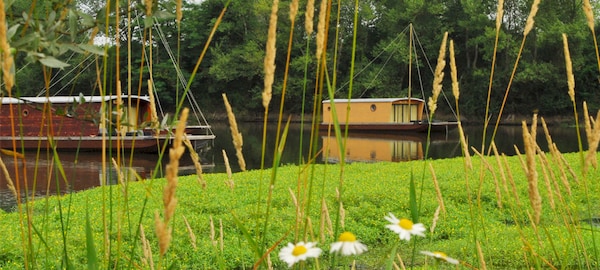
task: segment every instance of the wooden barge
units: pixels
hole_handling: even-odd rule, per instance
[[[149,97],[132,95],[122,97],[122,113],[120,119],[116,121],[117,95],[109,96],[72,96],[0,98],[0,148],[22,150],[41,149],[54,146],[59,150],[74,150],[89,151],[100,150],[104,148],[132,150],[143,152],[159,152],[163,143],[168,143],[172,136],[170,129],[164,129],[158,132],[150,128],[151,118],[151,103]],[[186,136],[194,145],[199,146],[215,138],[209,125],[189,127]],[[102,126],[100,121],[104,101],[106,119],[116,119]]]
[[[430,122],[424,116],[425,100],[417,98],[372,98],[342,99],[324,100],[322,103],[323,115],[323,119],[320,125],[320,129],[327,129],[333,126],[334,120],[332,107],[335,107],[336,112],[339,125],[342,130],[347,127],[349,131],[372,132],[426,132],[430,129],[434,132],[447,131],[457,126],[457,122],[443,121],[434,121]]]

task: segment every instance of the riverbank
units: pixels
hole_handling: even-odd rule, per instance
[[[342,177],[340,165],[286,166],[278,168],[271,201],[268,230],[263,231],[267,188],[272,170],[257,170],[233,174],[231,180],[225,173],[203,175],[206,188],[199,184],[196,175],[180,177],[176,195],[178,201],[173,223],[173,239],[164,261],[183,269],[202,268],[218,268],[220,260],[226,268],[250,268],[255,261],[252,244],[247,240],[262,235],[266,246],[274,249],[271,259],[276,269],[284,266],[276,254],[285,243],[304,238],[304,229],[309,228],[308,238],[317,242],[324,251],[319,264],[330,265],[329,245],[338,238],[332,232],[351,231],[370,248],[368,252],[355,258],[358,265],[368,268],[379,268],[386,264],[390,253],[394,247],[407,265],[425,266],[433,262],[418,254],[419,250],[442,251],[455,258],[475,266],[479,264],[478,247],[488,268],[526,268],[536,261],[559,267],[585,266],[579,254],[586,252],[592,261],[597,259],[592,243],[600,241],[598,233],[591,234],[589,225],[577,221],[591,215],[598,217],[600,187],[598,170],[591,170],[586,177],[581,176],[580,154],[564,154],[573,176],[564,167],[571,194],[568,196],[557,166],[552,177],[540,170],[539,188],[542,198],[541,222],[534,227],[527,180],[518,157],[507,157],[502,169],[494,166],[496,158],[473,159],[473,170],[466,169],[463,158],[398,163],[350,164],[344,166]],[[154,230],[154,214],[162,212],[162,195],[165,179],[155,179],[118,186],[106,186],[67,195],[40,200],[30,207],[32,230],[28,229],[25,214],[0,213],[0,269],[20,269],[24,267],[23,246],[29,246],[29,241],[21,241],[21,235],[31,235],[31,245],[28,249],[38,268],[63,265],[66,258],[76,269],[87,267],[91,240],[101,263],[119,268],[147,263],[138,229],[141,221],[154,261],[158,261],[158,245]],[[416,185],[419,214],[417,219],[427,227],[426,238],[416,237],[414,244],[398,240],[398,236],[385,228],[387,221],[383,218],[389,211],[399,217],[411,217],[409,201],[411,174]],[[310,217],[308,225],[296,220],[295,202],[301,202],[300,213],[306,212]],[[343,214],[338,216],[337,191],[340,187],[343,178],[342,192]],[[434,168],[439,188],[437,193],[428,163]],[[312,195],[308,201],[306,186],[309,182],[313,184]],[[439,197],[443,199],[444,210],[439,210]],[[351,263],[346,259],[337,259],[337,264]],[[482,179],[480,168],[487,168]]]
[[[570,115],[555,115],[547,116],[541,115],[548,125],[557,126],[575,126],[575,121],[572,114]],[[501,120],[499,124],[502,125],[521,125],[522,121],[526,121],[529,125],[531,123],[532,115],[506,114]],[[281,119],[285,122],[289,119],[293,123],[299,123],[303,121],[309,123],[312,121],[312,114],[304,114],[306,115],[284,113]],[[236,120],[240,122],[255,122],[260,123],[264,122],[264,115],[261,113],[257,113],[253,114],[242,114],[236,115]],[[481,115],[461,115],[461,123],[464,125],[483,125],[485,120],[481,118]],[[208,122],[226,122],[228,121],[226,112],[214,112],[207,115]],[[448,113],[437,113],[434,120],[445,121],[457,121],[456,116]],[[271,114],[268,118],[267,122],[277,122],[280,117],[276,114]],[[491,119],[488,126],[494,126],[497,119]],[[582,116],[580,120],[584,120]]]

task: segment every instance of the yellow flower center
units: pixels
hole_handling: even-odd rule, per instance
[[[350,232],[343,232],[339,237],[339,241],[344,242],[352,242],[356,241],[356,239],[355,235]]]
[[[413,226],[413,222],[407,219],[400,219],[399,223],[398,224],[400,227],[406,230],[411,230]]]
[[[292,252],[292,255],[295,256],[299,256],[306,253],[307,252],[307,248],[306,247],[302,245],[297,245],[299,246],[295,246]]]
[[[443,259],[446,259],[447,257],[447,255],[445,253],[441,252],[433,252],[433,253]]]

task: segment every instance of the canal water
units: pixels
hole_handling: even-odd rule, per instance
[[[82,190],[98,186],[103,182],[113,184],[118,182],[114,169],[107,169],[108,174],[103,172],[101,153],[92,152],[71,152],[59,153],[61,163],[65,176],[61,174],[51,156],[43,152],[25,152],[25,162],[18,160],[16,165],[20,170],[19,181],[14,183],[23,191],[20,195],[39,198],[51,194],[63,193]],[[351,133],[347,139],[346,154],[346,162],[399,162],[425,158],[425,151],[428,141],[425,134],[397,134]],[[223,149],[228,157],[233,172],[240,171],[228,125],[224,123],[213,123],[213,128],[216,138],[205,152],[201,153],[203,169],[204,173],[221,173],[226,171],[223,155]],[[281,160],[281,164],[298,164],[304,162],[309,151],[310,139],[310,127],[295,123],[291,125]],[[243,137],[243,154],[248,170],[260,169],[263,137],[262,122],[239,123],[239,129]],[[135,171],[142,178],[161,177],[166,161],[160,161],[158,155],[135,153],[132,157],[128,153],[122,157],[127,168],[125,172]],[[429,151],[426,157],[434,159],[456,157],[462,155],[457,129],[444,133],[433,134],[429,141]],[[497,133],[495,141],[500,152],[510,155],[515,155],[514,145],[522,149],[521,126],[501,126]],[[549,128],[553,140],[563,153],[579,151],[575,128],[554,126]],[[319,148],[327,149],[315,161],[321,163],[329,162],[334,163],[340,159],[334,137],[322,132],[317,135],[316,142]],[[17,200],[7,186],[7,178],[0,172],[0,210],[13,211]],[[271,167],[275,142],[276,126],[270,123],[267,129],[265,168]],[[480,149],[483,133],[481,126],[465,126],[465,133],[469,144]],[[180,175],[193,174],[195,170],[191,159],[186,155],[181,161]],[[12,180],[17,178],[14,172],[15,162],[12,157],[2,155],[1,157],[10,172]],[[547,149],[545,138],[540,126],[538,134],[538,142],[543,150]],[[135,179],[135,173],[125,173],[131,180]],[[487,133],[489,141],[492,132],[490,129]]]

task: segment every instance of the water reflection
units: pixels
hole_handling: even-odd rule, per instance
[[[342,141],[345,143],[345,161],[349,163],[352,162],[376,162],[387,161],[394,162],[415,160],[423,158],[423,141],[421,137],[407,135],[403,136],[396,136],[393,138],[384,138],[373,136],[377,134],[361,133],[352,133]],[[322,160],[331,163],[338,163],[341,159],[341,150],[335,136],[331,135],[321,135],[323,150]]]
[[[101,178],[116,184],[116,174],[114,170],[102,175],[102,161],[100,153],[89,152],[73,153],[59,153],[65,176],[61,175],[51,157],[43,152],[38,159],[36,151],[25,153],[26,163],[17,160],[20,179],[18,183],[21,190],[28,190],[29,197],[36,197],[81,190],[98,186]],[[435,159],[455,157],[462,155],[457,129],[448,132],[434,133],[428,145],[425,133],[398,134],[351,133],[347,141],[346,158],[347,162],[371,162],[386,161],[395,162],[422,159],[426,156]],[[216,123],[213,127],[216,138],[209,150],[202,153],[203,170],[207,173],[217,173],[226,172],[222,154],[223,149],[229,155],[230,165],[234,171],[239,171],[228,124]],[[297,164],[305,162],[309,152],[311,131],[309,125],[291,124],[285,147],[281,157],[281,164]],[[251,170],[260,168],[263,139],[262,123],[249,122],[237,124],[244,137],[243,152],[247,168]],[[166,161],[160,161],[157,155],[137,153],[131,159],[128,153],[122,157],[125,167],[129,167],[128,171],[133,170],[142,177],[161,176]],[[523,150],[521,126],[501,126],[495,138],[495,142],[499,151],[508,155],[515,155],[514,145]],[[575,128],[568,127],[552,126],[549,131],[560,152],[578,152],[577,132]],[[317,162],[339,162],[340,152],[334,137],[320,133],[315,142],[319,149],[324,149],[323,154],[317,158]],[[16,199],[8,188],[4,174],[0,173],[0,208],[10,210],[14,207]],[[265,168],[269,168],[272,161],[276,130],[276,126],[272,124],[267,128]],[[464,130],[469,144],[480,150],[483,133],[481,126],[466,126]],[[181,161],[180,174],[184,175],[196,173],[189,155],[185,154]],[[14,172],[15,163],[12,157],[0,156],[6,164],[12,178],[16,180]],[[540,126],[537,133],[537,140],[542,150],[547,151],[547,143]],[[491,127],[487,132],[487,145],[492,133]],[[587,149],[585,138],[582,149]],[[27,195],[22,191],[21,196]]]
[[[25,152],[25,159],[15,159],[11,156],[0,156],[6,165],[7,170],[15,186],[20,192],[21,201],[44,197],[48,195],[61,194],[87,189],[98,186],[103,182],[107,184],[118,184],[118,175],[109,158],[103,168],[101,152],[59,152],[60,166],[49,153]],[[163,173],[165,162],[160,160],[157,154],[136,153],[132,155],[126,153],[120,157],[120,168],[126,181],[135,181],[152,177],[152,176],[161,177]],[[18,200],[8,186],[8,180],[4,173],[0,173],[0,208],[6,211],[12,211]],[[181,160],[180,174],[192,174],[196,172],[191,159],[187,154]],[[210,173],[214,167],[214,160],[203,158],[203,170]],[[112,156],[117,159],[116,155]]]
[[[457,129],[452,131],[432,134],[429,143],[428,153],[425,153],[427,144],[427,133],[399,134],[350,133],[347,140],[346,157],[346,162],[370,162],[387,161],[396,162],[423,159],[426,154],[428,158],[436,159],[463,156]],[[522,126],[503,126],[498,129],[495,139],[495,143],[499,152],[509,156],[516,154],[515,146],[523,152]],[[579,146],[577,138],[577,129],[554,126],[549,128],[552,141],[562,153],[579,151]],[[321,134],[321,140],[323,147],[323,162],[337,163],[340,159],[340,151],[334,135]],[[481,151],[483,132],[480,126],[465,126],[466,139],[469,146]],[[544,132],[540,129],[537,134],[537,142],[543,151],[548,151],[548,145]],[[488,149],[493,130],[490,128],[486,135],[486,154]],[[582,142],[583,149],[587,149],[587,143],[584,138]]]

